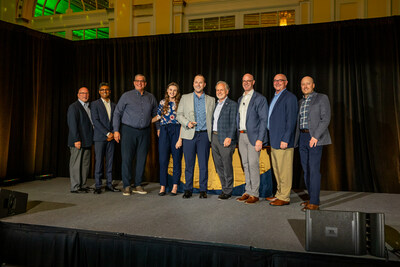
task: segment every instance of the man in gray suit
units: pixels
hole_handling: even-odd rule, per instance
[[[246,186],[245,187],[245,193],[240,197],[235,200],[249,204],[257,203],[259,199],[260,171],[259,164],[260,152],[264,144],[267,145],[268,139],[267,131],[268,113],[268,106],[267,99],[261,94],[255,91],[254,88],[255,81],[253,75],[249,74],[245,74],[242,79],[242,84],[244,91],[243,95],[239,98],[238,103],[239,105],[237,117],[237,127],[239,131],[239,150],[245,175]]]
[[[300,109],[298,115],[296,133],[296,143],[299,143],[299,149],[301,162],[304,173],[304,179],[311,200],[301,203],[302,210],[315,210],[319,209],[320,182],[321,180],[320,167],[323,145],[331,144],[331,138],[328,129],[331,113],[329,100],[327,95],[318,93],[314,91],[315,85],[313,79],[307,75],[301,82],[301,87],[304,97],[298,101]]]
[[[228,98],[229,86],[225,81],[218,81],[216,87],[216,94],[218,101],[213,114],[213,132],[211,146],[212,144],[212,154],[216,170],[221,181],[222,191],[218,198],[221,200],[229,199],[232,194],[234,177],[233,176],[233,172],[232,157],[235,150],[237,141],[236,128],[236,119],[238,107],[236,102]]]
[[[183,198],[189,198],[192,196],[193,188],[193,177],[196,155],[197,153],[200,176],[200,198],[207,198],[208,170],[208,165],[212,127],[212,117],[215,105],[215,98],[207,95],[203,92],[206,85],[204,76],[200,74],[195,76],[193,84],[194,92],[192,93],[183,95],[180,101],[177,113],[177,119],[181,125],[181,137],[183,140],[183,150],[185,161],[185,180],[186,182],[184,187],[185,191]]]

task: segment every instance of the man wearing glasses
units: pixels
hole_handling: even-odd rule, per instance
[[[102,191],[101,190],[104,166],[104,159],[105,157],[106,167],[105,175],[107,179],[107,183],[104,191],[121,192],[112,185],[112,173],[114,150],[115,143],[114,139],[112,123],[113,114],[116,106],[110,99],[111,91],[108,83],[102,82],[99,86],[99,93],[101,98],[91,103],[91,114],[94,127],[94,135],[93,139],[95,147],[95,154],[96,158],[95,167],[95,188],[94,193],[99,195]]]
[[[293,168],[294,142],[296,122],[297,122],[297,112],[298,108],[297,99],[295,95],[287,90],[286,87],[288,83],[286,76],[283,74],[278,74],[274,77],[273,84],[275,93],[270,105],[270,109],[268,115],[268,126],[271,149],[271,157],[272,165],[277,184],[277,191],[275,196],[266,198],[272,206],[281,206],[290,204],[290,196],[292,184]]]
[[[93,141],[93,128],[90,116],[89,101],[89,90],[85,87],[81,87],[78,92],[78,100],[69,106],[67,114],[67,120],[69,131],[68,140],[68,144],[71,154],[69,167],[70,171],[71,193],[87,193],[90,189],[85,185],[89,174],[91,154],[91,148]]]
[[[239,98],[238,102],[239,106],[237,118],[237,128],[239,131],[239,150],[245,175],[246,186],[245,187],[245,193],[236,201],[252,204],[258,202],[259,198],[260,173],[259,162],[260,152],[263,146],[267,144],[268,140],[267,130],[268,112],[268,104],[266,98],[262,95],[254,90],[255,81],[253,75],[249,74],[245,74],[242,79],[242,84],[244,91],[243,96]]]
[[[115,110],[113,120],[114,138],[117,143],[121,142],[121,147],[122,167],[121,167],[123,186],[123,195],[128,196],[131,194],[132,162],[135,153],[136,159],[136,170],[134,184],[133,193],[144,194],[148,193],[142,188],[141,184],[143,177],[150,140],[150,125],[152,117],[156,116],[158,104],[155,97],[151,93],[144,91],[147,84],[145,76],[141,74],[137,74],[134,79],[134,89],[124,93],[119,100]],[[157,128],[160,126],[156,123]]]

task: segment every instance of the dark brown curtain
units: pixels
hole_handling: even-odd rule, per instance
[[[166,85],[172,81],[177,81],[184,93],[192,92],[193,77],[200,72],[205,76],[207,83],[206,92],[214,96],[214,86],[218,80],[226,80],[231,87],[230,97],[236,101],[242,93],[241,78],[246,71],[254,74],[256,81],[255,88],[271,101],[274,91],[271,81],[276,73],[285,73],[289,79],[288,89],[301,98],[300,81],[303,76],[310,75],[316,80],[316,91],[327,94],[331,102],[332,116],[330,127],[333,143],[324,149],[322,169],[322,189],[400,193],[400,187],[400,71],[399,38],[400,16],[386,18],[338,22],[319,24],[203,33],[166,35],[72,42],[5,23],[0,23],[0,34],[7,37],[0,40],[1,55],[0,65],[5,94],[1,101],[0,158],[0,177],[29,176],[40,173],[48,173],[68,177],[68,162],[66,112],[68,105],[76,99],[76,92],[79,87],[86,86],[90,89],[92,101],[98,98],[97,86],[103,80],[111,83],[113,100],[117,102],[122,93],[131,89],[134,74],[143,73],[148,79],[147,90],[153,93],[159,100],[163,97]],[[153,131],[151,151],[148,158],[146,177],[148,181],[158,181],[157,162],[157,140]],[[294,187],[302,188],[301,169],[296,161]],[[115,178],[119,180],[120,156],[117,150],[115,162]]]

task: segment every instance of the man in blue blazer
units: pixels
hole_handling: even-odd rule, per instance
[[[68,144],[71,153],[69,170],[70,168],[71,193],[88,192],[89,188],[85,185],[88,177],[91,157],[91,148],[93,141],[93,126],[90,118],[89,97],[89,90],[85,87],[81,87],[78,92],[78,100],[69,106],[67,114],[67,121],[69,129]]]
[[[275,94],[270,104],[268,123],[271,151],[271,157],[272,165],[277,184],[277,191],[275,196],[267,198],[272,206],[280,206],[290,204],[290,196],[292,184],[293,170],[294,140],[295,130],[297,115],[297,99],[295,95],[287,90],[286,87],[288,83],[286,76],[283,74],[277,74],[274,78],[273,83]]]
[[[301,162],[304,173],[304,178],[307,190],[311,200],[301,203],[303,212],[308,209],[313,210],[319,209],[320,184],[321,180],[320,168],[323,146],[326,145],[331,144],[331,139],[328,128],[330,121],[331,113],[329,99],[325,94],[321,94],[314,91],[315,85],[313,79],[307,75],[301,81],[301,89],[304,96],[299,102],[300,111],[297,119],[296,138],[296,145],[299,140],[299,149]]]
[[[237,128],[239,131],[239,150],[245,175],[246,186],[245,187],[245,193],[236,201],[252,204],[258,202],[259,198],[260,175],[259,162],[260,152],[264,144],[267,145],[268,139],[267,131],[268,113],[268,104],[266,98],[262,95],[256,92],[253,87],[255,83],[253,75],[249,74],[245,74],[242,79],[242,84],[244,91],[243,96],[239,98],[238,103],[239,104],[237,118]]]
[[[102,191],[101,190],[104,166],[104,157],[106,164],[106,173],[107,183],[105,189],[107,191],[116,192],[120,192],[120,190],[115,188],[112,184],[112,173],[114,150],[115,143],[114,139],[112,123],[113,114],[116,106],[110,99],[111,91],[108,83],[102,82],[99,86],[99,93],[101,98],[91,103],[91,114],[94,127],[94,139],[96,161],[95,166],[95,187],[94,193],[99,195]]]
[[[211,144],[212,148],[212,154],[216,170],[220,179],[222,188],[222,192],[219,196],[220,201],[221,200],[229,199],[232,194],[234,178],[233,173],[232,157],[235,150],[237,141],[236,124],[236,119],[238,107],[236,102],[228,98],[229,90],[229,85],[223,81],[219,81],[216,85],[216,94],[218,101],[213,114],[213,131]]]

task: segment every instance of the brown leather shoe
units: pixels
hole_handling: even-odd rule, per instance
[[[246,194],[244,194],[240,197],[236,199],[237,201],[242,202],[246,201],[250,196],[251,195],[249,195],[245,193]]]
[[[276,200],[279,198],[273,197],[267,197],[266,200],[271,202]]]
[[[309,204],[308,205],[302,208],[301,210],[305,212],[307,210],[319,210],[319,205]]]
[[[309,204],[309,200],[307,201],[305,201],[300,204],[300,206],[304,207],[308,205]]]
[[[259,198],[254,196],[250,196],[245,202],[245,204],[254,204],[259,201]]]
[[[288,205],[291,203],[286,201],[285,201],[278,199],[274,201],[269,203],[270,205],[275,206],[279,206]]]

